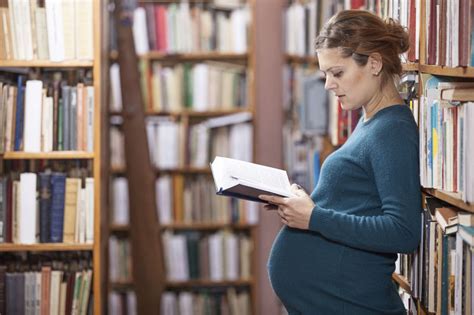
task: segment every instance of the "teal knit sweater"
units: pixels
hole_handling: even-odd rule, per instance
[[[318,184],[311,196],[316,205],[312,211],[308,231],[283,226],[276,238],[268,262],[269,277],[274,290],[290,314],[359,314],[363,315],[406,314],[403,305],[391,278],[398,253],[409,253],[416,249],[420,241],[421,197],[419,177],[418,136],[417,127],[408,106],[396,105],[380,110],[368,121],[361,120],[354,132],[345,144],[327,158],[322,167]]]

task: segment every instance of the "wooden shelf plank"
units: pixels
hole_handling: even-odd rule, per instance
[[[7,160],[26,159],[93,159],[95,154],[90,152],[76,151],[60,151],[46,152],[34,153],[28,152],[16,151],[14,152],[5,152],[3,155],[3,159]]]
[[[208,230],[229,229],[233,229],[244,230],[253,229],[258,226],[253,224],[239,223],[235,224],[225,223],[190,223],[192,224],[186,223],[172,223],[170,224],[165,224],[160,226],[161,229],[186,230],[199,230],[204,231]],[[128,232],[130,227],[126,224],[111,224],[109,227],[110,231],[115,232]]]
[[[430,65],[426,65],[420,64],[419,67],[419,71],[425,73],[434,74],[432,75],[451,76],[467,78],[474,78],[474,67],[460,67],[452,68],[440,66]]]
[[[196,111],[185,110],[178,112],[160,112],[148,111],[144,114],[147,116],[166,116],[181,117],[185,116],[190,117],[204,117],[202,118],[211,117],[221,116],[239,113],[246,112],[252,113],[251,109],[245,108],[235,108],[237,109],[218,110],[198,112]],[[115,112],[111,111],[108,115],[115,116],[123,116],[122,112]]]
[[[216,287],[249,286],[253,285],[253,279],[229,280],[215,281],[211,280],[207,280],[197,279],[199,280],[179,281],[167,281],[166,286],[168,288],[175,289],[197,287]],[[129,282],[111,282],[110,286],[112,290],[128,290],[133,289],[133,282],[131,281]]]
[[[162,173],[181,174],[211,174],[211,172],[210,168],[202,168],[184,167],[180,167],[182,168],[170,169],[156,169],[155,171],[160,174]],[[126,171],[125,167],[115,167],[110,169],[111,173],[114,174],[122,174],[126,172]]]
[[[402,287],[405,291],[411,295],[412,295],[412,293],[410,285],[408,280],[403,276],[399,274],[395,273],[392,274],[392,279]]]
[[[436,189],[426,188],[421,189],[426,193],[450,204],[463,210],[474,213],[474,205],[472,204],[466,203],[460,199],[458,195],[454,193],[444,192]]]
[[[312,64],[317,65],[318,63],[318,58],[315,56],[303,56],[287,54],[285,56],[286,61],[289,63],[309,64]]]
[[[93,251],[93,244],[78,244],[56,243],[50,243],[28,244],[1,243],[0,246],[0,252],[28,251]]]
[[[86,67],[88,68],[93,67],[94,64],[93,60],[72,60],[56,62],[47,60],[0,60],[0,68],[12,68],[29,67],[52,68],[82,68]]]
[[[237,60],[247,62],[248,58],[248,54],[246,53],[206,52],[179,53],[167,53],[156,51],[152,51],[145,54],[139,56],[139,58],[143,60],[160,61],[174,61],[178,62],[185,61],[213,60]],[[109,56],[111,60],[118,60],[118,51],[112,51]]]
[[[402,63],[402,67],[403,71],[419,71],[419,63]]]
[[[249,286],[253,284],[253,281],[249,279],[232,281],[226,280],[220,281],[204,280],[200,280],[178,281],[167,281],[166,285],[168,288],[172,288],[195,287],[215,287],[220,286],[224,287],[229,286]]]
[[[166,224],[159,226],[163,229],[187,230],[213,230],[229,228],[230,229],[251,229],[256,227],[256,225],[249,224],[243,223],[232,224],[226,223],[190,223],[192,224],[184,223],[174,223],[170,224]]]

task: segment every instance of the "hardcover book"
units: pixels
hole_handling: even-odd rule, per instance
[[[265,202],[257,197],[262,194],[269,195],[274,195],[284,197],[289,197],[293,195],[290,188],[291,186],[288,177],[287,172],[283,170],[253,163],[224,157],[216,156],[214,160],[211,164],[211,169],[215,184],[217,194],[232,197],[259,202]]]

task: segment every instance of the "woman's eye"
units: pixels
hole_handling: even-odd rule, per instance
[[[334,75],[333,76],[337,78],[341,77],[343,73],[341,70],[340,72],[334,73]]]

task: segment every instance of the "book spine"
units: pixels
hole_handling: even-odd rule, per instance
[[[66,175],[62,173],[55,173],[51,175],[51,219],[50,232],[51,242],[63,242],[63,231],[64,211],[65,191],[66,179]]]

